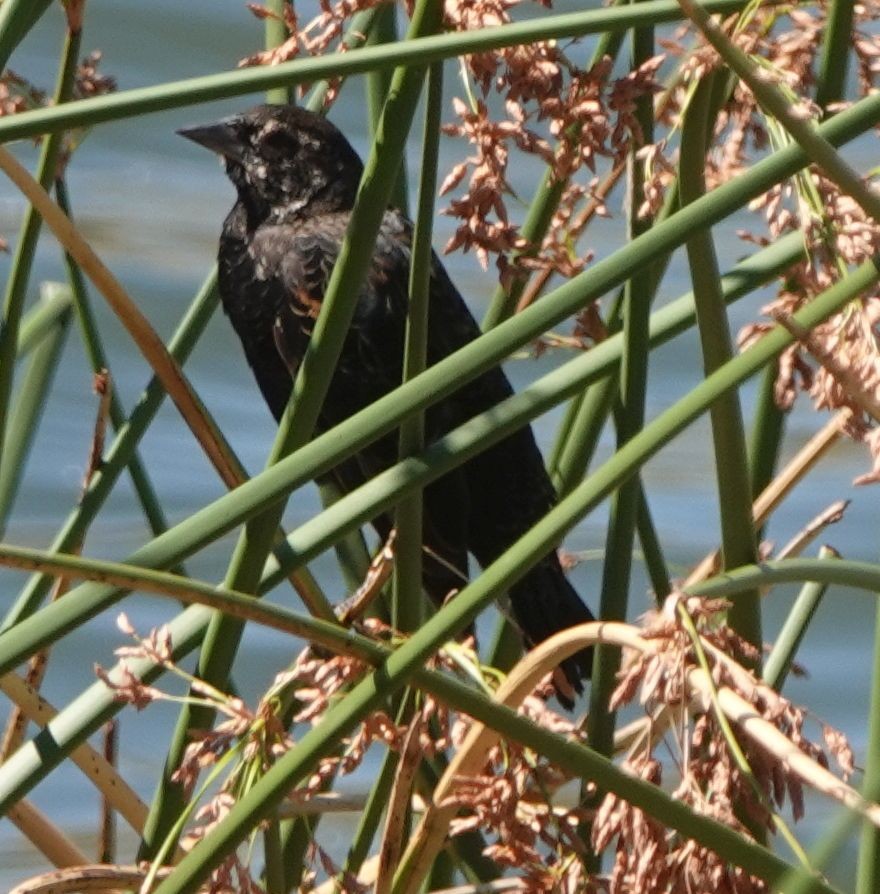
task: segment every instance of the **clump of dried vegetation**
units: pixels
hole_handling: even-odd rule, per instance
[[[640,629],[619,625],[626,635],[610,642],[630,643],[611,708],[635,707],[637,716],[619,736],[621,767],[658,787],[671,774],[675,799],[751,838],[778,832],[786,824],[780,812],[788,798],[795,820],[803,816],[803,786],[857,800],[844,781],[854,770],[854,757],[843,733],[817,722],[821,745],[806,733],[808,714],[742,668],[736,658],[754,660],[754,650],[723,621],[727,602],[670,597],[664,610],[645,618]],[[579,892],[591,890],[663,892],[683,890],[765,891],[766,885],[611,793],[597,799],[592,783],[574,805],[562,790],[574,777],[539,753],[511,741],[497,739],[470,765],[478,769],[451,778],[440,799],[416,787],[405,795],[416,811],[449,810],[448,839],[478,833],[485,857],[518,880],[522,890]],[[190,676],[173,662],[167,630],[156,630],[141,639],[123,615],[118,624],[136,643],[116,650],[121,660],[113,674],[97,671],[119,698],[141,711],[158,700],[179,698],[142,683],[126,664],[135,658],[152,660],[191,683],[191,696],[209,702],[224,719],[191,743],[175,776],[193,794],[201,774],[223,767],[219,787],[204,793],[181,845],[187,851],[199,843],[273,763],[297,741],[291,723],[303,729],[319,724],[332,703],[367,672],[363,661],[342,655],[328,656],[308,647],[276,679],[254,709]],[[385,750],[397,753],[402,766],[453,755],[465,746],[477,723],[424,694],[406,722],[397,722],[384,710],[369,715],[332,755],[321,760],[306,782],[289,793],[286,803],[293,816],[317,809],[334,783],[366,769]],[[360,877],[346,870],[316,838],[311,845],[301,890],[328,891],[328,875],[343,892],[371,891],[376,865],[369,863]],[[549,675],[519,706],[519,711],[542,728],[584,742],[583,727],[549,706]],[[214,872],[208,891],[261,891],[245,859],[236,853]],[[480,671],[472,641],[440,653],[432,666],[460,676],[464,653],[470,675]],[[358,630],[388,643],[393,631],[378,621],[358,623]],[[589,853],[611,853],[611,869],[601,876],[589,872]],[[735,704],[744,705],[750,714],[748,724],[736,728]],[[803,756],[800,764],[777,746],[782,739]],[[497,673],[482,677],[488,692],[497,689]],[[840,778],[827,771],[829,753],[840,767]]]

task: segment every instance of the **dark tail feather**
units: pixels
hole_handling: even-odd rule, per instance
[[[557,557],[553,552],[511,588],[509,595],[514,618],[522,633],[527,645],[534,646],[560,631],[579,624],[595,620],[594,616],[580,598],[565,576]],[[583,681],[590,678],[592,667],[592,647],[581,651],[562,662],[561,667],[569,683],[578,694],[583,692]],[[566,708],[572,708],[571,699],[557,688],[557,697]]]

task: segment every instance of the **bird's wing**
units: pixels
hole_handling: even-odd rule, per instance
[[[355,310],[320,417],[319,427],[325,430],[341,422],[401,384],[408,295],[410,253],[409,228],[407,222],[389,213],[379,235],[371,267],[357,300]],[[305,353],[340,246],[347,221],[344,216],[330,215],[291,226],[263,228],[251,248],[257,267],[274,293],[272,304],[275,309],[272,331],[275,351],[291,375],[295,373]],[[437,601],[464,584],[467,574],[467,488],[465,474],[457,469],[426,490],[424,507],[425,587]],[[331,473],[346,493],[393,465],[398,459],[398,436],[395,430],[367,446]],[[455,420],[444,402],[426,413],[426,439],[431,442],[451,428]],[[373,521],[383,538],[392,524],[384,514]]]

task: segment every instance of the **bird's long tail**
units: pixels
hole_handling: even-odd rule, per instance
[[[594,621],[595,617],[579,596],[564,574],[556,554],[552,552],[524,577],[511,587],[509,595],[514,618],[528,645],[534,646],[560,631],[579,624]],[[583,692],[583,680],[589,679],[592,668],[592,647],[581,651],[562,662],[561,666],[568,681],[577,693]],[[562,692],[558,692],[561,702],[570,708],[570,700]]]

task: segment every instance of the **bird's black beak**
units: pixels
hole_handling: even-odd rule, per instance
[[[184,128],[175,131],[180,135],[224,157],[240,161],[242,160],[242,145],[234,125],[235,119],[227,118],[211,124]]]

